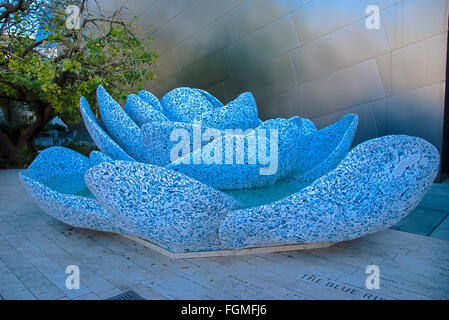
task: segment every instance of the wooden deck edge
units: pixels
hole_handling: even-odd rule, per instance
[[[190,252],[182,253],[175,253],[141,238],[131,236],[118,234],[119,237],[134,241],[162,254],[170,258],[175,259],[206,258],[204,257],[218,257],[233,256],[253,254],[257,254],[281,252],[316,249],[321,248],[326,248],[331,246],[336,243],[330,242],[303,244],[296,244],[273,246],[238,249],[233,250],[229,249],[210,251]]]

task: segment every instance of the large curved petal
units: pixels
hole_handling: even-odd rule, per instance
[[[103,130],[95,116],[91,110],[86,99],[83,97],[81,97],[80,102],[80,108],[84,123],[91,137],[95,143],[98,148],[103,152],[112,158],[116,160],[121,160],[134,161],[134,159],[127,154],[116,142],[112,140],[108,134]]]
[[[160,101],[165,115],[172,121],[187,122],[192,122],[197,115],[200,115],[213,109],[213,104],[200,92],[194,89],[185,87],[181,87],[172,90],[166,94],[164,96]]]
[[[157,97],[155,96],[151,93],[147,91],[143,90],[142,90],[138,92],[138,96],[145,102],[151,106],[155,109],[161,112],[163,112],[163,109],[161,104]]]
[[[72,150],[64,147],[58,147],[54,146],[43,150],[39,154],[25,171],[27,176],[29,176],[40,181],[54,176],[65,176],[77,174],[82,174],[91,167],[91,162],[87,157]],[[78,188],[77,187],[72,185],[72,187]]]
[[[221,246],[218,237],[218,226],[229,211],[240,207],[238,202],[226,195],[184,175],[160,167],[147,164],[121,161],[108,162],[103,163],[89,170],[85,175],[85,181],[92,192],[106,210],[125,225],[133,227],[136,231],[135,236],[141,237],[175,252],[181,252],[217,248]]]
[[[156,121],[170,121],[163,113],[153,107],[138,96],[134,94],[130,94],[127,99],[125,106],[125,111],[129,116],[137,125],[140,128],[144,123]]]
[[[309,134],[313,133],[317,131],[315,124],[309,119],[303,118],[301,118],[302,126],[302,128],[304,132],[304,134]]]
[[[135,159],[141,162],[151,162],[151,158],[146,149],[140,129],[117,102],[110,96],[102,86],[99,86],[97,90],[97,97],[101,118],[108,132],[119,145],[130,155]]]
[[[302,158],[297,164],[297,171],[295,175],[296,178],[303,181],[314,181],[336,167],[341,160],[345,157],[348,152],[357,129],[358,117],[356,114],[347,114],[340,121],[330,126],[307,135],[300,143]]]
[[[245,92],[237,97],[236,99],[224,106],[215,108],[209,111],[195,117],[195,121],[200,121],[205,126],[223,130],[226,129],[234,129],[239,128],[243,130],[250,128],[255,128],[261,124],[260,120],[258,118],[258,112],[256,102],[253,96],[250,92]]]
[[[387,136],[368,141],[359,145],[349,153],[337,168],[299,192],[273,203],[255,208],[231,212],[220,226],[220,239],[227,248],[238,248],[301,243],[334,242],[349,240],[390,227],[416,207],[435,178],[439,167],[439,155],[437,150],[429,143],[419,138],[407,136]]]
[[[224,105],[219,100],[208,92],[204,90],[195,88],[196,89],[192,89],[195,90],[199,92],[211,103],[214,108],[222,107]]]
[[[207,128],[194,123],[188,123],[170,121],[166,122],[151,122],[144,124],[141,128],[143,137],[147,147],[148,152],[153,155],[153,164],[161,166],[165,166],[179,156],[180,151],[185,152],[186,155],[209,142],[207,141],[202,141],[201,136]],[[194,142],[194,135],[199,136],[199,140]]]
[[[260,126],[244,135],[242,129],[240,134],[221,131],[217,129],[206,133],[214,136],[214,140],[202,148],[194,151],[190,154],[172,162],[167,168],[183,173],[217,189],[236,189],[268,186],[280,179],[288,177],[294,171],[301,156],[298,142],[307,131],[303,131],[300,117],[294,117],[290,119],[272,119],[265,122]],[[209,155],[217,155],[217,158]]]
[[[92,151],[89,156],[89,159],[92,166],[98,165],[99,164],[103,162],[110,162],[114,160],[102,152],[96,151]]]
[[[112,217],[105,211],[101,207],[93,197],[83,196],[78,195],[86,188],[83,178],[83,174],[92,165],[88,158],[69,149],[58,147],[53,147],[45,150],[40,153],[27,170],[20,172],[19,176],[22,183],[25,188],[30,194],[40,208],[49,215],[63,222],[72,226],[110,232],[125,232],[121,229],[116,227]]]

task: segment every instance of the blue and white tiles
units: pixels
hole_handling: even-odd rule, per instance
[[[437,150],[429,143],[419,138],[407,136],[388,136],[364,142],[353,149],[336,168],[320,178],[308,187],[279,201],[258,207],[230,212],[220,227],[220,238],[226,248],[241,248],[299,243],[332,242],[345,241],[388,228],[396,223],[416,207],[435,178],[439,167],[439,155]]]
[[[114,159],[118,159],[122,160],[133,161],[134,159],[125,152],[108,134],[93,113],[88,104],[87,100],[83,97],[81,97],[80,102],[80,108],[84,123],[92,139],[100,150],[107,155]]]
[[[28,169],[20,173],[22,183],[41,209],[50,215],[72,226],[135,236],[152,242],[173,252],[185,252],[256,247],[290,244],[345,241],[390,227],[413,210],[433,181],[439,168],[439,154],[431,144],[419,138],[407,136],[388,136],[367,141],[348,151],[357,127],[357,115],[347,115],[331,126],[318,131],[310,120],[302,118],[259,120],[254,96],[245,92],[227,105],[201,89],[179,88],[166,94],[160,101],[151,93],[143,91],[129,97],[124,110],[101,86],[97,93],[102,123],[95,117],[85,99],[81,97],[80,108],[86,127],[100,150],[92,152],[88,158],[66,148],[52,147],[41,152]],[[252,162],[245,147],[256,141],[254,157],[276,155],[276,169],[270,174],[260,174],[263,170],[271,167],[272,162]],[[176,129],[190,138],[184,146],[188,151],[173,161],[173,151],[180,142],[171,135]],[[233,150],[222,163],[204,161],[227,151],[222,142],[231,139]],[[217,135],[216,139],[189,140],[195,132],[201,136],[211,130]],[[245,194],[259,197],[251,206],[236,199],[245,199]]]
[[[221,248],[221,243],[218,237],[218,227],[229,212],[240,207],[239,203],[232,198],[196,180],[189,177],[164,168],[147,164],[116,161],[111,163],[105,162],[89,170],[85,175],[86,184],[101,204],[103,208],[113,216],[121,225],[132,226],[135,236],[141,237],[175,252],[181,252],[216,249]]]

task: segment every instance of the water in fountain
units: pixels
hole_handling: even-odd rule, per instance
[[[243,189],[235,189],[219,190],[241,202],[244,208],[250,208],[274,202],[279,200],[299,191],[312,183],[310,182],[305,182],[292,179],[285,179],[267,187]],[[86,197],[94,198],[92,194],[85,184],[84,179],[84,174],[71,174],[73,175],[54,176],[44,180],[42,182],[53,190],[63,193]]]
[[[238,200],[242,204],[244,208],[248,208],[255,207],[277,201],[299,191],[304,188],[311,184],[313,182],[308,182],[300,181],[293,179],[285,179],[281,180],[270,186],[258,188],[240,189],[233,189],[221,190],[221,191]]]

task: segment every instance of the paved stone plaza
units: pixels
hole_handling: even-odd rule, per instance
[[[0,177],[0,299],[105,299],[130,289],[148,299],[449,299],[449,202],[449,182],[434,184],[417,209],[393,228],[355,240],[337,244],[330,248],[296,252],[261,254],[246,256],[172,260],[137,243],[114,235],[70,227],[44,214],[35,204],[19,183],[17,170],[2,170]],[[380,290],[368,290],[365,286],[366,277],[365,268],[372,264],[378,265],[381,273]],[[68,265],[77,265],[80,269],[81,289],[68,290],[65,285],[67,276],[65,272]]]

